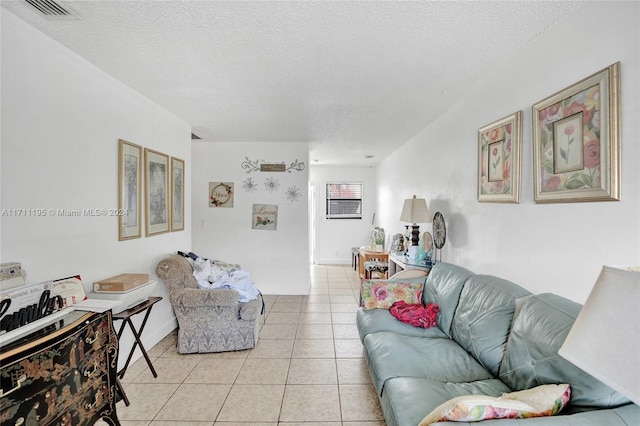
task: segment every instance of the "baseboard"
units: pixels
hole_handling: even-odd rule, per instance
[[[352,264],[352,260],[348,258],[347,259],[335,258],[325,258],[321,259],[317,259],[316,265],[350,265]]]
[[[283,286],[273,285],[268,288],[268,290],[262,290],[262,293],[266,295],[309,295],[310,293],[311,283],[310,279],[306,282],[306,286],[302,289],[298,288],[297,289],[293,289],[287,286]]]

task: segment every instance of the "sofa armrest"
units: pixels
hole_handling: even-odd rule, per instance
[[[250,321],[255,320],[260,314],[262,310],[262,297],[259,293],[257,299],[252,300],[245,302],[240,303],[240,319]]]
[[[182,290],[177,296],[174,304],[187,308],[198,307],[226,307],[238,309],[239,301],[239,294],[236,290],[230,289],[215,289],[211,290],[205,289],[198,289],[188,288]]]

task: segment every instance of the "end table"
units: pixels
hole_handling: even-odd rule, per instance
[[[118,341],[120,339],[124,331],[125,326],[128,324],[133,334],[135,341],[133,346],[129,354],[126,362],[122,369],[117,374],[118,378],[122,379],[128,367],[137,346],[139,346],[142,353],[155,379],[157,374],[140,338],[154,304],[162,300],[162,297],[149,297],[148,299],[133,307],[116,314],[112,314],[113,321],[119,320],[123,321],[117,333]],[[143,320],[138,330],[134,326],[133,322],[131,320],[132,316],[144,312],[145,312]]]

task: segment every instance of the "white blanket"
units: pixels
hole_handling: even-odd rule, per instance
[[[193,275],[200,289],[213,289],[228,288],[236,290],[239,294],[239,302],[245,302],[256,299],[259,293],[251,277],[249,272],[224,263],[198,257],[196,260],[188,258],[194,270]]]

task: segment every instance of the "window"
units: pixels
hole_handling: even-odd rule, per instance
[[[327,183],[326,192],[326,215],[327,219],[362,219],[362,183]]]

